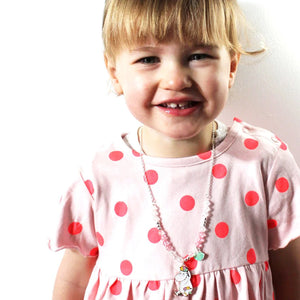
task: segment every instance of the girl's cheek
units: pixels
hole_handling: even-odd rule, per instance
[[[224,78],[221,79],[223,80],[218,80],[218,78],[213,78],[215,79],[207,80],[205,83],[206,89],[203,89],[203,96],[207,99],[213,100],[214,103],[222,103],[226,102],[228,95],[229,88],[228,87],[228,81],[224,80]]]
[[[134,81],[134,83],[136,87],[137,88],[142,90],[146,90],[150,89],[150,88],[152,84],[152,80],[154,79],[149,78],[145,78],[141,76],[142,77],[137,77]]]
[[[202,93],[204,93],[211,94],[215,92],[215,91],[220,89],[220,79],[215,76],[211,76],[202,81],[202,84],[200,84],[200,89],[201,87]]]

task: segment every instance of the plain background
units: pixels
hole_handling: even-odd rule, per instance
[[[102,141],[112,134],[132,128],[136,123],[126,110],[123,99],[110,92],[110,85],[104,68],[101,38],[101,18],[104,0],[54,0],[50,1],[36,0],[1,0],[0,5],[0,165],[0,215],[1,245],[0,266],[1,278],[0,299],[50,299],[55,275],[62,253],[51,253],[47,247],[47,236],[56,204],[70,177],[76,170],[79,163]],[[234,116],[272,131],[288,143],[299,165],[300,112],[299,5],[295,0],[276,0],[240,0],[245,13],[256,29],[264,36],[269,51],[258,59],[242,59],[236,84],[232,90],[229,102],[220,119],[230,125]]]

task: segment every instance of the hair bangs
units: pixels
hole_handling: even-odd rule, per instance
[[[245,53],[240,44],[237,29],[239,27],[238,22],[242,19],[242,15],[237,5],[235,0],[130,0],[106,0],[103,22],[103,38],[106,55],[113,59],[123,47],[129,48],[135,45],[142,44],[150,40],[161,42],[173,39],[185,44],[201,44],[215,46],[225,46],[231,53]]]

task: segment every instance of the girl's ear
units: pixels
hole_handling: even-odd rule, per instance
[[[238,66],[240,59],[240,53],[236,53],[231,55],[231,60],[230,69],[229,80],[228,87],[231,88],[233,86],[235,79],[238,67]]]
[[[122,88],[117,77],[116,66],[114,62],[112,62],[112,60],[108,58],[106,54],[104,54],[104,59],[106,68],[109,74],[114,89],[118,96],[123,94],[123,92]]]

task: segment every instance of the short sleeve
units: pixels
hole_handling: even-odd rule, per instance
[[[298,166],[289,150],[280,148],[275,158],[268,178],[267,187],[268,209],[268,218],[267,222],[268,230],[269,250],[274,250],[285,247],[289,242],[300,236],[300,171]]]
[[[67,248],[79,250],[83,256],[95,256],[98,254],[97,241],[95,232],[92,190],[92,183],[88,180],[84,180],[81,174],[80,174],[79,178],[72,184],[65,194],[61,197],[58,210],[54,219],[56,219],[49,242],[50,249],[56,251]]]

